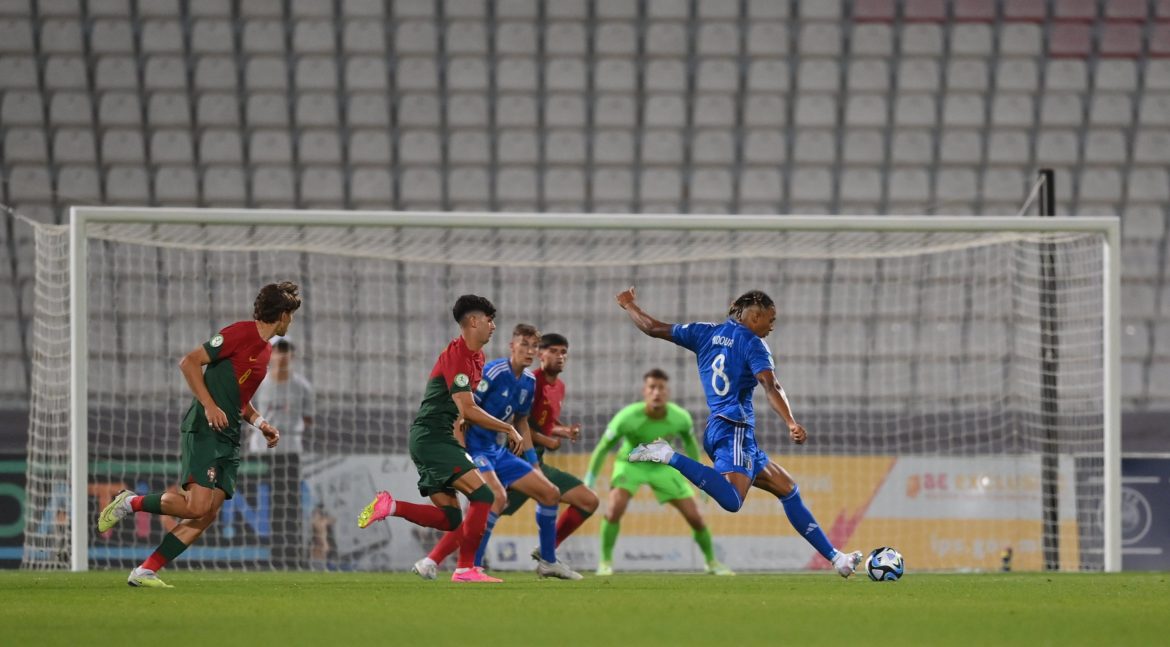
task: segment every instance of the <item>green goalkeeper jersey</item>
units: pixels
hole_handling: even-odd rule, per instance
[[[624,407],[611,419],[603,436],[592,454],[588,469],[589,474],[596,474],[604,462],[606,456],[620,440],[622,444],[615,459],[620,462],[627,462],[629,454],[637,445],[652,442],[660,437],[670,442],[672,435],[682,439],[684,453],[691,458],[698,457],[698,448],[693,432],[693,421],[691,415],[683,408],[673,403],[667,403],[665,415],[661,418],[653,418],[647,413],[645,402],[638,402]]]

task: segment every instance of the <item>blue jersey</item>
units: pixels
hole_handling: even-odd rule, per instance
[[[672,341],[696,354],[698,367],[710,414],[754,426],[752,394],[757,382],[756,373],[775,369],[771,352],[765,341],[736,320],[730,318],[722,323],[703,323],[675,324],[670,332]]]
[[[475,403],[497,419],[507,422],[515,415],[526,416],[530,413],[536,386],[535,374],[526,367],[518,378],[514,374],[508,358],[500,358],[488,363],[483,369],[482,378],[474,394]],[[497,433],[472,425],[466,435],[467,451],[471,454],[495,449],[500,445]]]

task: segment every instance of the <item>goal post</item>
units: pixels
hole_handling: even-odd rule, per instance
[[[693,359],[657,340],[641,339],[605,305],[608,290],[628,282],[643,286],[648,311],[681,321],[717,318],[743,286],[782,290],[774,347],[781,382],[794,396],[793,406],[815,437],[805,449],[782,444],[771,412],[760,415],[762,446],[780,464],[799,463],[798,481],[824,473],[825,493],[806,497],[826,527],[840,514],[858,518],[837,524],[842,539],[878,540],[900,548],[916,567],[898,520],[913,528],[949,528],[936,540],[928,569],[987,569],[986,552],[999,549],[1000,534],[1031,533],[1033,508],[1042,497],[1028,490],[1041,469],[1031,418],[1039,419],[1039,357],[1029,357],[1041,282],[1034,260],[1041,243],[1057,248],[1058,309],[1071,320],[1070,385],[1060,404],[1079,402],[1062,420],[1060,516],[1072,536],[1073,569],[1120,571],[1120,235],[1116,217],[738,216],[307,211],[213,209],[73,207],[67,236],[68,302],[56,310],[37,299],[36,317],[68,315],[68,424],[33,428],[31,435],[67,433],[68,461],[68,564],[52,549],[63,530],[46,524],[53,497],[31,497],[24,566],[78,570],[123,565],[134,550],[93,552],[92,442],[126,444],[117,469],[127,483],[147,459],[178,457],[154,435],[176,434],[185,390],[175,369],[165,390],[146,377],[120,380],[124,386],[146,385],[161,401],[127,401],[112,394],[90,399],[102,382],[140,361],[125,348],[145,317],[154,336],[189,309],[156,315],[132,291],[157,280],[186,300],[227,287],[237,296],[282,273],[280,263],[308,282],[305,311],[289,335],[310,327],[315,345],[352,309],[371,312],[336,329],[354,344],[370,343],[372,359],[338,347],[304,350],[315,379],[329,394],[336,443],[300,460],[307,477],[301,490],[353,485],[333,476],[354,471],[340,456],[403,456],[406,411],[417,405],[425,372],[454,327],[443,323],[452,293],[479,291],[495,301],[503,316],[488,356],[506,354],[507,332],[520,319],[569,334],[574,356],[567,373],[568,413],[589,420],[586,453],[616,407],[638,397],[630,381],[655,362],[669,365],[675,394],[701,426],[707,412],[694,380]],[[770,516],[714,524],[728,551],[757,550],[764,534],[792,534]],[[915,512],[906,482],[929,490],[932,478],[971,479],[970,489],[931,502],[921,494],[922,508],[970,505],[970,518]],[[345,529],[353,510],[336,509],[338,542],[354,542],[361,568],[400,568],[401,557],[368,558],[376,549]],[[227,543],[200,562],[209,567],[273,567],[271,559]],[[198,319],[223,325],[250,315],[250,301],[198,310]],[[872,475],[847,484],[861,504],[837,503],[850,470],[872,463]],[[786,548],[775,568],[804,568],[798,548]],[[513,528],[502,522],[496,538],[522,538],[530,530],[518,519]],[[141,431],[125,431],[115,419],[118,406],[137,418]],[[986,535],[986,545],[949,546],[965,535]],[[297,510],[296,532],[308,535],[308,511]],[[377,311],[387,312],[403,330],[377,323]],[[108,317],[97,344],[90,344],[95,321]],[[356,492],[330,500],[339,505],[368,494]],[[392,548],[404,545],[401,533],[383,538]],[[786,374],[786,358],[795,346],[799,358]],[[900,334],[896,352],[880,342]],[[1000,520],[995,508],[1020,506]],[[34,397],[34,419],[47,419]],[[230,277],[237,262],[247,277]],[[978,392],[945,391],[948,384]],[[305,567],[304,558],[279,567]],[[569,540],[572,548],[595,537]],[[704,506],[709,518],[724,514]]]

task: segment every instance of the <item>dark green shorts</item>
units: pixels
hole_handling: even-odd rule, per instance
[[[418,488],[421,495],[427,497],[437,493],[456,494],[452,484],[466,473],[476,471],[476,467],[464,448],[455,439],[450,429],[439,431],[416,426],[411,428],[409,436],[409,452],[419,474]]]
[[[576,487],[583,485],[583,481],[569,473],[541,462],[540,467],[545,476],[557,487],[562,496]],[[508,490],[508,505],[501,514],[506,515],[511,515],[523,505],[530,498],[526,495],[514,490]]]
[[[210,430],[181,433],[181,483],[184,490],[192,482],[204,487],[221,489],[225,494],[225,499],[231,499],[234,493],[240,461],[240,447],[221,434]]]

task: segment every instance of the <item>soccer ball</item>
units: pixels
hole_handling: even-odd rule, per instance
[[[874,549],[865,560],[865,570],[870,579],[874,581],[895,581],[901,578],[904,572],[904,560],[901,554],[893,548],[884,546]]]

